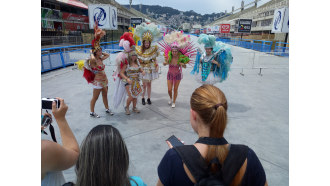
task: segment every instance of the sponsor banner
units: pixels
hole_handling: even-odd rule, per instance
[[[240,33],[250,33],[251,31],[251,29],[252,19],[240,19],[237,26],[237,32]]]
[[[283,22],[282,28],[282,32],[285,33],[289,33],[289,8],[286,8],[286,9]]]
[[[206,33],[212,33],[212,27],[207,27],[207,29]]]
[[[89,23],[89,21],[88,16],[75,14],[71,13],[69,13],[63,12],[63,17],[62,15],[63,20],[68,21],[80,22]]]
[[[96,20],[98,23],[98,27],[102,29],[106,29],[110,30],[112,27],[110,24],[110,18],[111,20],[110,13],[110,5],[100,4],[89,4],[88,8],[89,24],[89,28],[92,29],[94,28],[94,24]]]
[[[220,27],[220,33],[230,33],[230,24],[221,24]]]
[[[54,10],[46,8],[41,8],[41,18],[48,19],[62,19],[62,12],[61,12],[58,10]]]
[[[117,18],[118,12],[116,7],[112,6],[110,6],[110,29],[113,30],[118,30],[118,25]]]
[[[274,11],[274,15],[272,27],[272,33],[281,33],[282,31],[282,27],[284,19],[285,8],[280,8],[282,9],[277,9]]]
[[[130,19],[131,27],[135,27],[134,28],[138,25],[142,24],[143,20],[142,18],[132,18]]]
[[[272,33],[288,33],[289,31],[289,8],[282,8],[280,9],[276,9],[274,13],[274,15],[272,27]]]

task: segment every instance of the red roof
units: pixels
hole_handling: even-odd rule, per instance
[[[77,0],[58,0],[56,1],[61,2],[69,5],[78,7],[86,9],[88,9],[88,6],[81,2]]]

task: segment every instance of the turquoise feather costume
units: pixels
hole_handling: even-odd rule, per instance
[[[233,59],[230,48],[222,42],[215,42],[216,38],[211,35],[201,34],[197,42],[205,45],[205,48],[213,48],[211,55],[207,56],[205,51],[203,55],[201,49],[197,52],[195,64],[191,74],[195,75],[197,81],[203,84],[214,84],[226,80],[228,76],[228,72],[233,61]],[[212,59],[216,61],[220,64],[219,68],[217,65],[212,63]],[[200,59],[202,59],[201,61],[200,63]]]

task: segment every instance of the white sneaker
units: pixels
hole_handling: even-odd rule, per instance
[[[90,116],[96,118],[94,117],[99,118],[101,117],[94,112],[90,112]]]
[[[169,100],[168,103],[170,106],[172,104],[172,100]]]
[[[105,112],[111,115],[111,116],[115,114],[109,109],[106,109]]]
[[[172,108],[175,108],[175,103],[172,103]]]

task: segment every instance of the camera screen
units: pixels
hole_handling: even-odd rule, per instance
[[[42,109],[47,109],[51,110],[52,108],[52,102],[55,101],[56,103],[56,107],[59,108],[60,104],[60,102],[56,99],[51,99],[43,98],[42,101]]]
[[[42,100],[42,109],[50,109],[51,111],[52,107],[52,101],[48,100]]]

